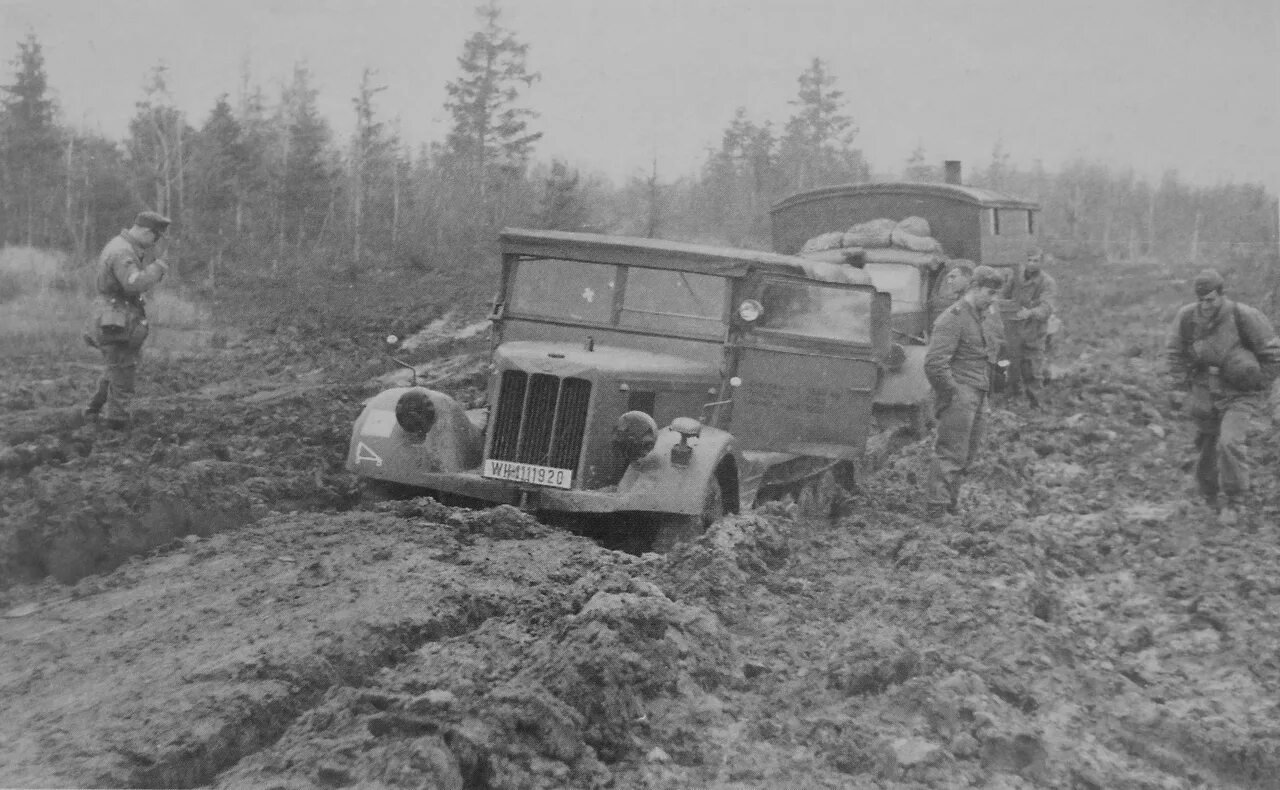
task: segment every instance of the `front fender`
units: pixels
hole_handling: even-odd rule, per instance
[[[924,372],[924,363],[927,347],[920,345],[903,346],[906,357],[900,368],[895,371],[886,371],[882,379],[874,401],[877,406],[915,405],[927,399],[933,390]]]
[[[654,450],[629,465],[618,485],[618,493],[628,498],[628,506],[638,510],[696,515],[702,512],[707,482],[717,477],[717,470],[728,457],[733,476],[731,480],[721,481],[732,483],[732,490],[725,491],[726,502],[731,502],[736,493],[737,473],[742,467],[742,459],[731,434],[716,428],[704,427],[699,437],[688,440],[693,450],[688,466],[679,466],[672,463],[670,450],[680,442],[680,434],[668,427],[658,432]]]
[[[383,391],[369,400],[353,426],[346,463],[348,469],[359,476],[421,486],[423,474],[453,473],[476,468],[481,464],[484,440],[484,429],[470,420],[463,406],[446,394],[420,387],[397,387]],[[426,393],[436,412],[436,421],[424,436],[406,432],[398,423],[395,412],[397,402],[404,394],[414,390]]]

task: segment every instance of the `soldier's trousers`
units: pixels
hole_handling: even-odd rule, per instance
[[[89,403],[89,410],[99,412],[108,420],[128,420],[130,416],[130,407],[135,392],[136,370],[141,350],[141,343],[114,342],[100,344],[100,349],[104,357],[105,366],[96,391]]]
[[[958,503],[962,478],[977,455],[985,428],[985,410],[987,393],[973,387],[960,385],[949,401],[940,405],[934,450],[930,462],[927,486],[927,501],[929,505],[954,508]]]
[[[1046,356],[1045,337],[1032,340],[1017,339],[1010,347],[1010,366],[1007,374],[1006,393],[1010,395],[1017,395],[1025,392],[1032,401],[1038,401],[1041,393]]]
[[[1205,389],[1198,387],[1193,389],[1191,403],[1192,413],[1197,429],[1195,445],[1199,453],[1195,469],[1199,492],[1206,497],[1215,497],[1220,493],[1230,497],[1240,496],[1249,490],[1250,480],[1247,440],[1251,422],[1261,404],[1261,396],[1247,395],[1227,399],[1215,398]]]

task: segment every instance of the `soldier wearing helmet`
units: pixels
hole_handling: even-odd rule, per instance
[[[1020,274],[1016,272],[1006,286],[1004,296],[1013,301],[1016,309],[1009,329],[1008,346],[1010,363],[1006,393],[1011,397],[1019,397],[1024,391],[1033,410],[1040,408],[1040,392],[1043,381],[1050,322],[1054,313],[1057,290],[1056,284],[1052,277],[1043,271],[1041,257],[1038,251],[1031,250]]]
[[[157,246],[172,223],[168,218],[154,211],[143,211],[137,215],[132,226],[109,241],[99,255],[96,285],[98,293],[92,324],[84,337],[103,353],[105,368],[96,390],[84,412],[86,418],[95,419],[102,415],[104,425],[114,429],[127,429],[130,418],[130,405],[135,389],[136,370],[142,346],[149,332],[145,308],[145,294],[163,279],[170,267],[156,255]]]
[[[935,394],[935,411],[938,421],[934,450],[930,462],[927,489],[927,509],[930,519],[957,512],[962,478],[976,457],[984,430],[986,402],[990,389],[989,362],[999,341],[986,318],[989,308],[1005,283],[999,272],[990,266],[975,266],[964,295],[942,313],[934,323],[923,368]]]
[[[1195,442],[1199,453],[1195,471],[1198,490],[1210,506],[1217,510],[1219,523],[1232,526],[1241,518],[1251,481],[1246,444],[1251,419],[1265,402],[1272,383],[1280,371],[1280,342],[1268,318],[1258,309],[1224,298],[1224,280],[1217,271],[1211,269],[1200,272],[1192,281],[1197,302],[1182,306],[1172,324],[1165,351],[1171,389],[1170,404],[1179,411],[1188,400],[1190,416],[1198,429]]]

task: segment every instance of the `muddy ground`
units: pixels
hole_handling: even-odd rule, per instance
[[[1057,380],[1043,414],[997,401],[986,454],[963,498],[964,514],[930,524],[915,496],[928,444],[918,441],[864,476],[864,489],[836,519],[807,519],[783,503],[719,522],[704,538],[667,556],[621,554],[541,524],[509,507],[468,512],[423,499],[363,507],[342,464],[350,421],[391,364],[377,355],[372,334],[316,343],[316,328],[283,323],[247,331],[187,356],[147,360],[138,427],[125,437],[82,424],[73,413],[92,387],[92,357],[6,360],[0,441],[0,786],[588,788],[717,787],[1272,788],[1280,768],[1280,499],[1276,476],[1280,447],[1269,415],[1260,415],[1252,447],[1260,473],[1250,518],[1221,528],[1190,492],[1190,426],[1166,406],[1156,373],[1164,326],[1189,289],[1157,266],[1053,268],[1064,290],[1068,333],[1056,357]],[[442,388],[476,398],[484,339],[419,347]]]

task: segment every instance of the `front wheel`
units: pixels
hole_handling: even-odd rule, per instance
[[[713,476],[708,482],[704,491],[702,512],[696,515],[676,514],[667,514],[655,516],[657,523],[651,550],[660,553],[668,553],[681,543],[693,541],[707,530],[712,523],[724,515],[725,511],[723,494],[718,481]]]

